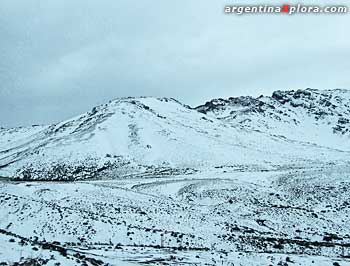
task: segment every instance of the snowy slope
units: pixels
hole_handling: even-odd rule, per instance
[[[94,108],[90,112],[54,125],[38,128],[1,130],[0,153],[0,176],[48,179],[56,179],[64,177],[71,179],[79,179],[111,175],[115,177],[128,173],[170,169],[181,172],[198,170],[225,165],[237,166],[254,165],[259,168],[269,168],[284,165],[302,165],[314,163],[347,161],[348,152],[342,150],[342,145],[327,147],[327,143],[305,143],[306,139],[296,139],[291,136],[278,136],[274,130],[262,132],[257,129],[273,121],[269,120],[259,120],[260,116],[267,117],[264,113],[260,114],[255,112],[247,114],[253,123],[238,127],[235,123],[234,117],[224,115],[232,106],[225,107],[222,114],[216,113],[216,109],[204,111],[213,113],[218,118],[203,113],[203,106],[195,110],[173,99],[145,97],[142,98],[122,98]],[[275,122],[274,127],[278,126]]]
[[[346,150],[350,150],[350,91],[338,89],[336,90],[325,90],[305,89],[307,90],[287,91],[277,91],[273,93],[271,97],[267,96],[262,96],[255,98],[249,96],[241,97],[234,97],[227,99],[216,99],[196,108],[198,111],[220,119],[235,126],[243,127],[249,129],[263,131],[271,134],[278,135],[294,140],[309,142],[328,147],[339,148]]]
[[[197,108],[188,107],[173,99],[148,97],[118,99],[94,108],[89,112],[54,125],[7,129],[0,129],[0,265],[243,265],[290,265],[350,265],[350,181],[349,123],[349,92],[344,90],[326,91],[306,90],[294,92],[276,92],[270,97],[244,97],[213,100]],[[72,182],[41,182],[63,180]]]
[[[339,265],[349,265],[350,245],[349,187],[350,167],[324,166],[317,169],[294,170],[289,168],[277,171],[238,171],[234,169],[216,169],[211,172],[162,177],[122,178],[113,180],[69,182],[16,182],[0,181],[0,261],[18,262],[21,257],[49,259],[52,254],[51,266],[58,261],[65,265],[129,265],[120,261],[152,265],[275,265]],[[96,264],[86,263],[92,259],[98,260]]]

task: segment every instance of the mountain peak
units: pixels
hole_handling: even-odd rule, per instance
[[[256,98],[249,96],[233,97],[226,99],[215,99],[195,108],[197,111],[220,119],[232,125],[266,132],[277,135],[282,135],[288,138],[302,140],[309,142],[317,143],[334,147],[344,146],[342,136],[349,138],[350,134],[350,91],[345,89],[325,90],[320,90],[308,88],[304,90],[290,90],[282,91],[280,90],[273,92],[271,96],[261,96]],[[350,149],[349,143],[344,145]],[[305,132],[306,128],[310,132]]]
[[[260,167],[272,167],[286,161],[303,162],[311,160],[341,160],[345,151],[350,151],[349,141],[345,142],[343,138],[349,138],[350,112],[349,92],[344,90],[317,90],[307,89],[294,91],[276,91],[270,96],[253,97],[249,96],[233,97],[226,99],[216,99],[196,108],[191,108],[172,98],[138,97],[119,98],[93,108],[88,112],[70,119],[50,126],[5,130],[0,131],[0,170],[5,171],[5,175],[12,176],[19,172],[28,177],[28,173],[43,177],[62,175],[61,169],[70,169],[67,175],[74,176],[75,172],[83,169],[89,173],[94,169],[90,177],[95,176],[99,169],[112,169],[116,175],[128,167],[127,171],[139,171],[145,167],[169,167],[178,169],[214,167],[220,164],[235,165],[254,164]]]

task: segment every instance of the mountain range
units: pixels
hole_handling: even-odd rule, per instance
[[[193,108],[171,98],[162,98],[146,97],[117,99],[93,108],[89,112],[53,125],[5,129],[0,129],[0,176],[22,179],[40,179],[51,180],[114,177],[129,174],[143,174],[182,173],[205,170],[213,167],[228,166],[238,168],[253,167],[263,170],[289,165],[299,167],[307,164],[347,162],[350,151],[350,92],[346,90],[321,90],[308,89],[293,91],[276,91],[270,96],[262,96],[255,98],[250,96],[234,97],[227,99],[214,99],[200,106]]]

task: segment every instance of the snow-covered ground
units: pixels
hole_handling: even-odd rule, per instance
[[[94,108],[90,112],[54,125],[0,130],[0,265],[107,265],[276,265],[350,265],[350,160],[348,115],[350,97],[347,90],[323,91],[306,90],[294,92],[275,92],[272,97],[244,97],[213,101],[194,109],[168,98],[130,98],[118,99]]]
[[[283,169],[276,171],[239,171],[225,168],[188,175],[170,176],[159,178],[129,178],[105,181],[55,182],[15,182],[4,179],[0,184],[0,236],[3,240],[0,250],[5,262],[19,261],[20,257],[38,257],[69,265],[78,259],[82,263],[92,259],[113,265],[127,265],[120,260],[132,263],[148,262],[155,265],[162,263],[176,265],[229,265],[331,265],[334,261],[346,266],[349,262],[346,258],[350,253],[349,187],[350,167],[325,166],[313,169]]]

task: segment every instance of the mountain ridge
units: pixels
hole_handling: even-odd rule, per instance
[[[350,96],[346,98],[349,91],[342,91],[346,96],[330,95],[324,91],[312,90],[300,90],[296,91],[275,91],[271,97],[263,96],[257,98],[249,97],[232,97],[226,100],[215,99],[201,106],[193,108],[172,98],[140,97],[126,97],[112,100],[107,103],[94,107],[88,112],[52,125],[17,129],[0,129],[0,175],[25,178],[42,178],[57,179],[59,175],[73,177],[78,175],[80,179],[96,177],[101,171],[103,175],[108,175],[105,170],[114,170],[112,175],[118,176],[127,172],[144,172],[148,169],[171,169],[175,171],[185,172],[189,169],[201,169],[225,165],[249,165],[263,169],[269,169],[282,164],[293,164],[302,165],[308,162],[320,162],[346,161],[344,157],[348,152],[348,145],[339,145],[339,141],[348,137],[348,128],[347,119]],[[286,131],[291,130],[298,126],[304,131],[304,124],[296,123],[296,119],[314,119],[313,124],[317,129],[319,122],[326,119],[321,115],[318,120],[302,110],[308,107],[317,112],[322,111],[329,116],[332,110],[340,123],[340,130],[346,133],[332,132],[333,144],[329,145],[326,141],[314,141],[313,137],[307,138],[295,137],[275,130],[283,123],[287,124]],[[287,113],[291,117],[280,119],[281,112]],[[345,110],[344,120],[339,120],[341,110]],[[328,119],[326,125],[321,123],[322,128],[329,128]],[[311,107],[315,98],[318,106]],[[340,102],[334,107],[334,99]],[[333,91],[336,95],[340,91]],[[331,99],[324,102],[324,98]]]
[[[195,108],[200,112],[211,115],[235,126],[240,126],[254,130],[261,130],[272,134],[281,135],[291,139],[297,139],[331,147],[341,147],[350,150],[350,144],[344,141],[344,138],[339,138],[340,134],[348,140],[350,135],[350,91],[343,89],[327,90],[305,89],[307,90],[274,91],[271,96],[260,96],[256,98],[250,96],[232,97],[228,99],[215,99]],[[314,132],[308,132],[309,138],[303,138],[304,130],[310,130]],[[331,138],[338,139],[334,143],[330,143]],[[334,134],[339,136],[334,138]]]

